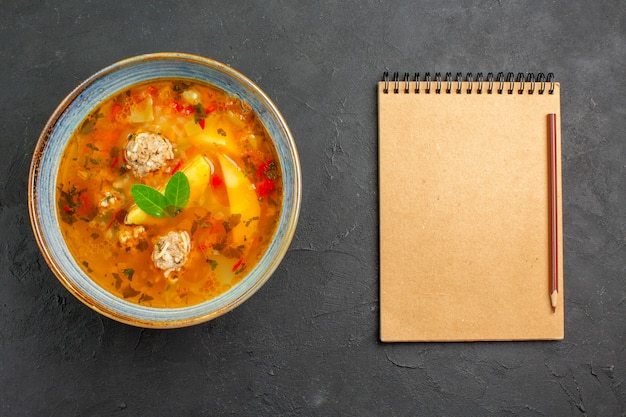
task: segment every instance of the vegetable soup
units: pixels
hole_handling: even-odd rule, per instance
[[[76,129],[64,152],[57,178],[57,199],[61,230],[71,252],[86,273],[103,288],[128,301],[151,307],[184,307],[214,298],[238,283],[259,261],[275,233],[282,204],[281,169],[273,143],[264,127],[247,103],[212,86],[186,80],[171,79],[137,85],[106,100]]]

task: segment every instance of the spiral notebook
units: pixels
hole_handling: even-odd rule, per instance
[[[560,86],[551,74],[483,74],[431,75],[387,73],[378,84],[379,157],[380,281],[380,339],[385,342],[414,341],[555,340],[564,338],[560,105]]]

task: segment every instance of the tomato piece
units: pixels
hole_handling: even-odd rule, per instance
[[[265,178],[262,182],[258,184],[256,188],[258,197],[263,198],[267,197],[270,193],[270,192],[274,190],[275,186],[275,185],[274,181],[268,178]]]

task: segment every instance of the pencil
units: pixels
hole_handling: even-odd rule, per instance
[[[557,144],[556,121],[556,114],[548,114],[550,150],[550,236],[550,278],[549,293],[553,314],[556,310],[558,293],[558,255],[559,251],[558,242],[558,209],[557,186]]]

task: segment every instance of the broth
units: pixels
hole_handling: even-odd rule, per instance
[[[281,172],[275,148],[267,132],[247,103],[212,86],[186,80],[170,79],[137,85],[106,100],[86,119],[73,135],[64,152],[57,178],[58,211],[62,233],[77,263],[99,285],[123,299],[146,306],[175,308],[196,304],[218,296],[239,282],[261,258],[275,232],[282,204]],[[144,184],[162,193],[176,172],[183,172],[189,183],[189,199],[186,205],[162,218],[152,217],[136,205],[133,184]]]

